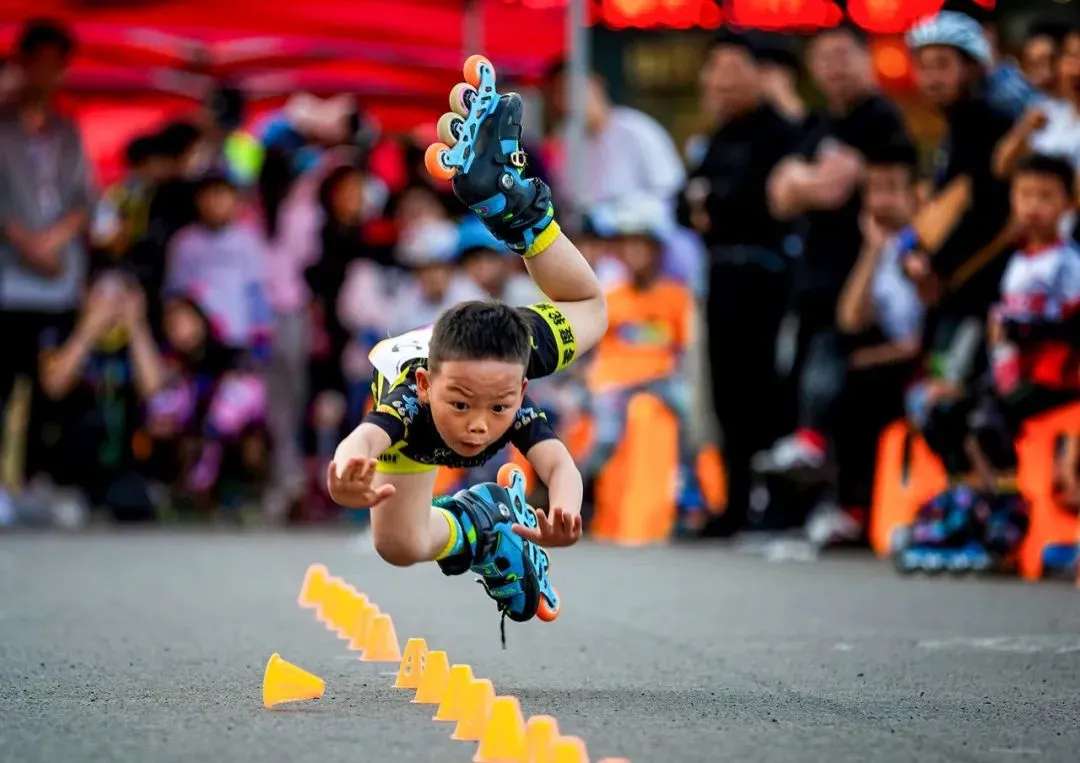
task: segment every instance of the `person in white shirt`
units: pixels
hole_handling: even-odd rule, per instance
[[[674,202],[676,195],[685,184],[686,172],[677,147],[666,130],[652,117],[638,110],[613,104],[607,94],[601,77],[595,72],[589,76],[585,115],[586,125],[586,171],[584,175],[588,180],[584,187],[570,187],[566,161],[559,162],[560,170],[556,175],[560,195],[580,211],[587,212],[598,204],[611,203],[629,195],[647,195]],[[561,121],[567,115],[565,65],[559,64],[549,70],[547,76],[547,101],[556,119]]]

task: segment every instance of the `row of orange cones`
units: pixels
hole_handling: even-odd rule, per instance
[[[476,679],[469,665],[451,665],[445,651],[430,651],[424,639],[408,639],[403,654],[391,618],[344,580],[331,576],[325,566],[316,564],[308,568],[297,601],[301,607],[314,610],[318,620],[349,642],[349,649],[361,652],[361,662],[400,662],[394,688],[416,690],[412,703],[438,706],[432,720],[456,723],[451,739],[478,743],[472,763],[590,763],[586,746],[580,737],[562,735],[553,716],[537,715],[525,720],[517,697],[497,695],[490,679]],[[321,679],[274,654],[267,665],[263,688],[264,705],[270,708],[282,703],[321,698],[326,686]],[[606,758],[598,763],[629,763],[623,759]]]

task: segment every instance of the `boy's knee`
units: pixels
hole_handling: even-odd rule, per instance
[[[373,536],[375,550],[383,560],[394,566],[407,567],[429,560],[424,558],[426,550],[416,540],[404,536],[386,533],[382,534],[375,532]]]

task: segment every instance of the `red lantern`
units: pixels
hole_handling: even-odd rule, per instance
[[[694,27],[717,28],[723,19],[715,0],[600,0],[599,16],[605,24],[613,28],[650,28],[657,27],[686,29]]]
[[[742,27],[762,29],[774,31],[785,30],[805,30],[836,26],[843,18],[842,11],[830,0],[731,0],[727,3],[728,19],[732,24]]]
[[[848,0],[847,9],[850,20],[866,31],[877,34],[899,34],[905,32],[915,23],[925,17],[934,15],[942,9],[945,0]]]

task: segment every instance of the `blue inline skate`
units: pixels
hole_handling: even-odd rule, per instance
[[[451,180],[455,195],[477,215],[494,235],[515,252],[525,256],[555,219],[549,188],[540,179],[523,177],[528,157],[521,146],[523,101],[517,93],[499,94],[495,88],[495,69],[484,56],[472,55],[465,61],[463,72],[466,82],[457,84],[450,92],[450,111],[439,119],[437,130],[440,142],[430,145],[425,154],[425,166],[432,176],[441,180]],[[558,227],[548,233],[552,240]]]
[[[511,528],[515,522],[530,527],[537,527],[536,516],[526,502],[524,473],[516,466],[508,463],[500,469],[496,483],[481,483],[436,503],[457,516],[467,536],[464,551],[437,562],[446,575],[458,575],[470,570],[478,575],[489,597],[496,601],[503,616],[517,622],[528,621],[535,616],[544,621],[553,621],[560,612],[560,598],[548,579],[549,559],[544,550],[514,533]]]

